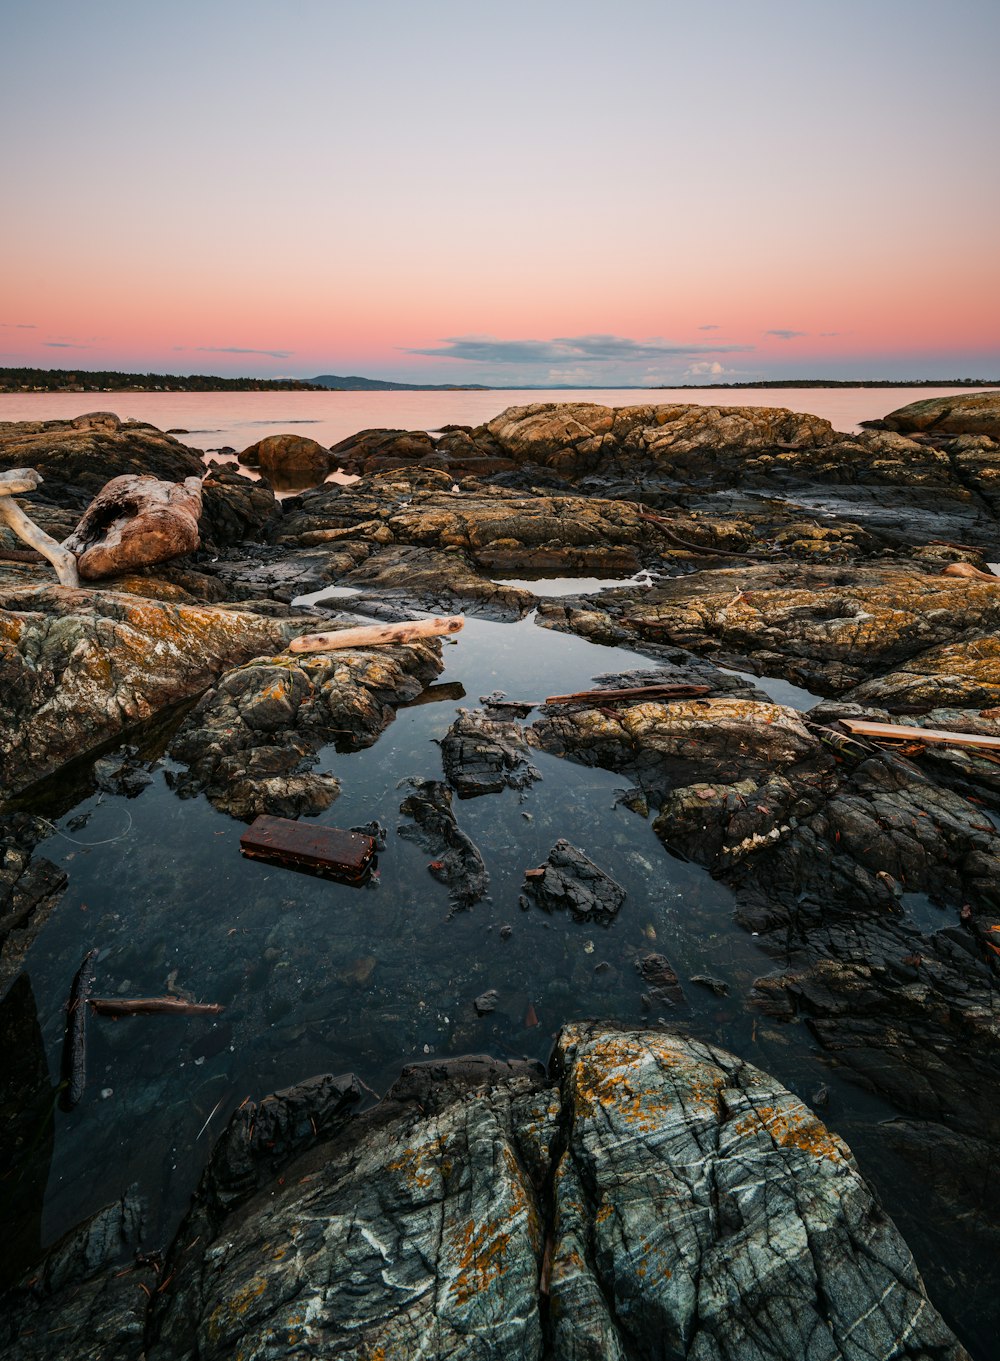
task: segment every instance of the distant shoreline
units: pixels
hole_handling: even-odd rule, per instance
[[[952,388],[975,389],[1000,387],[1000,378],[949,378],[896,380],[882,379],[839,380],[826,378],[761,380],[725,383],[686,383],[647,385],[615,384],[547,384],[494,386],[482,384],[414,384],[356,377],[332,380],[334,375],[323,375],[325,381],[290,379],[228,378],[212,375],[176,375],[109,371],[51,370],[0,367],[0,394],[47,395],[58,392],[105,394],[129,393],[146,394],[189,392],[357,392],[570,391],[614,390],[635,392],[834,389],[887,389]]]

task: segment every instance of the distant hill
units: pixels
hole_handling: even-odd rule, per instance
[[[299,391],[316,389],[308,380],[248,378],[225,378],[209,375],[178,375],[147,373],[142,374],[113,371],[59,370],[27,368],[0,368],[0,392],[65,391],[75,392],[124,391]]]
[[[358,376],[341,376],[326,374],[306,380],[311,385],[332,390],[350,391],[391,390],[416,391],[446,391],[491,390],[490,385],[472,384],[418,384],[366,378]]]

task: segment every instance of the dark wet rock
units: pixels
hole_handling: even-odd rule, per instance
[[[400,835],[415,842],[433,857],[427,868],[434,878],[447,885],[454,910],[468,908],[485,897],[489,886],[489,876],[480,851],[468,835],[459,827],[452,809],[452,792],[444,782],[430,780],[413,780],[413,793],[406,796],[400,806],[400,812],[413,820],[398,829]]]
[[[462,554],[409,545],[392,545],[378,549],[338,578],[339,584],[358,588],[388,600],[440,613],[466,612],[500,620],[511,620],[523,617],[535,604],[534,596],[529,590],[500,585],[484,577],[470,565]]]
[[[134,760],[136,752],[133,747],[115,755],[98,759],[94,764],[93,771],[96,784],[104,792],[128,798],[135,798],[152,783],[153,777],[145,767]]]
[[[518,718],[526,717],[536,705],[534,701],[521,701],[509,699],[504,691],[495,690],[488,695],[479,697],[479,702],[488,712],[491,717],[498,714]]]
[[[267,1117],[269,1102],[237,1112],[212,1158],[192,1211],[168,1253],[152,1303],[129,1274],[114,1281],[106,1242],[81,1266],[79,1251],[67,1256],[71,1268],[7,1302],[2,1324],[19,1360],[52,1355],[48,1338],[35,1332],[39,1302],[44,1300],[48,1325],[70,1333],[70,1355],[135,1358],[143,1322],[149,1361],[218,1361],[282,1351],[407,1359],[424,1354],[509,1358],[673,1355],[736,1361],[758,1353],[782,1361],[820,1354],[869,1361],[909,1356],[968,1361],[928,1298],[907,1247],[868,1189],[847,1146],[774,1079],[725,1052],[670,1033],[580,1025],[560,1033],[551,1079],[536,1065],[475,1058],[408,1067],[377,1107],[351,1117],[355,1090],[349,1080],[323,1079],[269,1099],[289,1119]],[[85,1317],[105,1351],[97,1350],[79,1327]]]
[[[394,716],[397,707],[421,692],[441,671],[440,644],[433,639],[425,643],[367,649],[346,649],[327,654],[264,656],[228,673],[202,697],[171,744],[170,754],[187,769],[170,780],[183,797],[203,792],[217,808],[247,822],[261,813],[292,817],[317,814],[329,806],[339,794],[340,782],[332,772],[315,770],[321,748],[333,744],[350,751],[371,744]]]
[[[45,824],[25,814],[10,814],[0,818],[0,957],[0,995],[16,975],[27,951],[51,911],[59,902],[67,884],[67,874],[46,858],[34,854],[35,846],[49,830]]]
[[[9,1361],[47,1361],[56,1355],[79,1361],[143,1361],[146,1305],[160,1283],[152,1269],[122,1267],[139,1242],[143,1207],[130,1192],[70,1233],[45,1259],[32,1278],[0,1299],[0,1345]]]
[[[17,1280],[27,1262],[35,1262],[41,1254],[43,1205],[54,1140],[54,1086],[48,1067],[45,1045],[30,978],[21,972],[0,999],[0,1030],[6,1055],[0,1073],[0,1165],[4,1170],[4,1233],[0,1243],[0,1290]]]
[[[6,698],[0,728],[0,792],[8,794],[29,785],[51,771],[167,707],[201,692],[224,669],[281,646],[303,628],[247,613],[182,604],[176,605],[106,590],[71,590],[56,586],[0,593],[0,689]]]
[[[894,431],[940,434],[981,435],[1000,441],[1000,391],[993,390],[984,392],[950,394],[944,397],[920,400],[894,410],[882,419],[882,424]]]
[[[199,527],[203,543],[219,548],[263,539],[280,514],[279,505],[267,480],[253,480],[228,467],[214,463],[202,483],[202,511]]]
[[[636,968],[644,983],[648,985],[648,1000],[651,1005],[674,1007],[685,1004],[684,994],[678,976],[667,958],[659,953],[653,952],[639,957],[636,961]]]
[[[473,1004],[476,1013],[481,1016],[489,1014],[495,1011],[499,1000],[499,995],[496,989],[490,989],[475,998]]]
[[[529,749],[521,726],[514,720],[488,717],[480,711],[461,710],[441,743],[442,757],[446,778],[461,798],[470,798],[489,793],[499,792],[505,788],[526,789],[542,777],[529,758]]]
[[[119,422],[117,417],[102,415],[100,420],[91,417],[68,421],[30,422],[0,422],[0,471],[21,467],[36,468],[45,481],[36,496],[58,507],[73,508],[79,514],[111,479],[122,475],[149,475],[167,482],[180,483],[190,476],[200,477],[205,469],[199,454],[152,426],[136,422]]]
[[[299,435],[285,433],[268,436],[247,448],[238,456],[241,465],[260,470],[274,488],[284,490],[310,487],[322,482],[336,464],[330,455],[330,451],[313,439]]]
[[[710,991],[718,997],[729,996],[729,985],[723,980],[708,974],[697,974],[691,976],[689,981]]]
[[[546,911],[568,910],[577,922],[593,921],[607,925],[616,917],[626,897],[625,890],[581,851],[561,838],[552,848],[544,865],[527,872],[522,889],[522,907],[532,902]]]

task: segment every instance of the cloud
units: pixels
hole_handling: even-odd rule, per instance
[[[700,361],[689,365],[684,376],[695,377],[705,376],[720,377],[732,371],[725,369],[719,361]]]
[[[823,331],[819,333],[821,337],[837,337],[846,334],[839,331]]]
[[[48,342],[42,342],[44,346],[50,348],[65,348],[88,349],[93,347],[89,344],[63,341],[50,341]]]
[[[703,331],[713,331],[721,329],[719,325],[715,324],[704,324],[706,325],[701,325],[696,329]]]
[[[560,337],[549,340],[501,340],[488,336],[465,336],[445,338],[440,346],[406,349],[407,353],[480,363],[507,364],[566,364],[646,361],[705,354],[738,352],[753,349],[750,345],[677,344],[657,338],[640,341],[609,335],[598,334],[573,337]]]
[[[807,333],[795,330],[778,328],[765,331],[763,334],[776,337],[783,340],[789,340],[805,336],[809,333]]]
[[[283,350],[256,349],[231,346],[198,346],[194,348],[199,352],[244,355],[256,355],[282,359],[290,358],[295,351]]]
[[[0,328],[9,329],[37,329],[37,326],[34,324],[16,323],[0,322]]]

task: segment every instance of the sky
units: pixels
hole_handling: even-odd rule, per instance
[[[3,151],[0,161],[0,366],[290,376],[353,374],[427,383],[641,385],[782,378],[997,378],[1000,372],[999,0],[530,0],[225,0],[5,0],[0,80]]]

